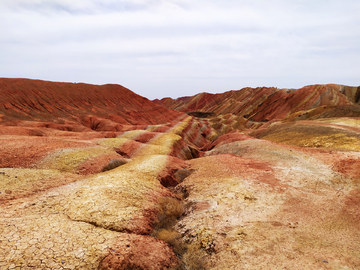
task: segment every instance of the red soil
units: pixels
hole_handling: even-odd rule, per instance
[[[344,95],[348,92],[342,90],[339,85],[310,85],[294,91],[272,88],[246,88],[236,91],[230,91],[220,94],[201,93],[184,100],[180,98],[175,100],[169,100],[169,98],[161,100],[155,100],[156,103],[174,109],[184,112],[198,111],[203,112],[213,112],[219,115],[232,114],[246,117],[250,120],[259,122],[270,121],[276,119],[282,119],[293,113],[312,109],[324,106],[333,106],[352,105],[354,99]]]
[[[276,158],[281,154],[287,157],[302,152],[324,163],[324,175],[328,166],[332,171],[331,182],[325,191],[330,192],[329,202],[333,199],[332,195],[339,191],[334,188],[341,185],[350,190],[344,197],[324,208],[324,213],[331,213],[331,207],[338,211],[341,222],[351,223],[358,235],[360,214],[360,193],[358,185],[360,178],[360,160],[357,152],[345,152],[287,146],[269,142],[269,146],[278,145],[280,154],[271,156],[271,161],[264,158],[276,147],[260,150],[256,144],[252,147],[234,146],[238,152],[243,151],[244,156],[237,156],[224,152],[204,157],[204,152],[234,142],[250,140],[242,143],[256,143],[253,138],[244,134],[227,132],[240,129],[247,134],[252,132],[261,137],[267,133],[289,128],[307,129],[328,134],[331,126],[325,122],[309,121],[309,117],[324,115],[330,116],[339,112],[356,116],[357,110],[353,103],[359,102],[357,89],[343,88],[336,85],[322,85],[308,86],[296,91],[288,91],[275,88],[250,88],[218,94],[201,93],[193,97],[186,97],[175,100],[168,98],[155,102],[165,105],[170,109],[157,105],[119,85],[96,85],[50,82],[22,79],[0,79],[0,163],[0,167],[21,168],[33,168],[40,161],[59,149],[74,148],[99,147],[97,138],[114,138],[129,130],[147,129],[149,125],[158,125],[127,141],[115,150],[118,154],[109,152],[87,159],[78,165],[73,174],[62,173],[41,182],[27,193],[5,191],[2,196],[8,200],[29,196],[38,196],[33,194],[83,179],[83,175],[96,174],[113,159],[133,157],[156,136],[167,131],[187,115],[181,112],[170,110],[175,108],[183,112],[197,111],[214,113],[219,116],[210,120],[193,118],[179,135],[183,138],[173,145],[166,164],[157,177],[162,186],[154,192],[150,190],[146,195],[148,204],[144,203],[143,210],[136,214],[107,255],[100,263],[99,269],[168,269],[176,266],[179,262],[170,246],[164,242],[148,235],[154,230],[154,221],[159,214],[155,206],[161,196],[176,197],[172,190],[164,187],[178,186],[188,191],[197,186],[207,188],[214,184],[212,193],[217,196],[223,191],[217,187],[218,178],[229,182],[229,193],[232,184],[236,189],[238,178],[245,185],[262,194],[281,196],[285,198],[279,215],[265,221],[275,227],[285,226],[285,220],[318,222],[325,214],[320,215],[320,207],[311,206],[308,196],[320,193],[311,183],[301,191],[302,182],[278,166]],[[194,194],[194,211],[206,218],[206,212],[216,204],[204,190],[198,189],[199,201]],[[252,192],[242,194],[233,206],[242,204],[250,207],[257,198],[251,196]],[[274,123],[287,117],[287,121],[296,120],[297,114],[307,121],[278,124]],[[357,127],[346,127],[348,137],[360,131]],[[298,163],[295,158],[290,167],[296,171]],[[201,191],[207,196],[205,200],[201,199]],[[217,199],[216,207],[224,203]],[[246,260],[248,255],[243,252],[242,259]],[[232,196],[226,194],[224,202]],[[211,216],[209,224],[215,219]]]
[[[123,157],[117,154],[108,154],[106,155],[102,155],[95,157],[92,158],[81,163],[78,167],[78,173],[84,175],[95,174],[101,172],[103,169],[111,160],[116,159],[122,158]]]
[[[360,180],[360,159],[348,158],[344,159],[342,159],[337,161],[334,165],[334,170],[346,175],[357,179]]]
[[[292,93],[288,93],[279,91],[268,97],[264,103],[263,103],[251,113],[251,119],[257,121],[267,121],[275,119],[282,119],[290,114],[298,111],[302,111],[325,105],[350,105],[351,103],[344,95],[330,87],[323,85],[313,85],[304,87]]]
[[[89,142],[78,141],[71,139],[60,138],[52,137],[26,137],[26,139],[22,136],[1,136],[0,141],[0,167],[5,168],[31,168],[33,164],[37,163],[49,154],[54,152],[58,149],[87,147],[94,146],[94,144]]]
[[[160,134],[161,133],[153,132],[146,132],[142,133],[135,137],[134,140],[141,143],[146,143],[148,142],[155,137],[155,136]]]
[[[187,165],[183,160],[173,157],[169,156],[167,164],[165,170],[162,171],[158,176],[159,179],[161,184],[166,187],[173,187],[177,185],[179,183],[175,176],[175,172],[188,166]]]
[[[99,269],[111,269],[115,270],[130,269],[148,269],[150,270],[167,269],[174,267],[178,264],[178,260],[169,245],[162,241],[149,236],[129,234],[126,238],[119,238],[118,244],[110,249],[109,248],[109,253],[100,264]]]
[[[254,139],[253,137],[248,136],[244,134],[236,133],[228,133],[230,134],[226,134],[219,137],[214,141],[210,144],[206,146],[206,151],[210,150],[219,145],[225,144],[237,141],[241,141],[245,140]]]
[[[136,94],[126,88],[119,85],[107,84],[102,86],[79,83],[66,83],[24,79],[18,79],[0,78],[0,110],[1,118],[6,122],[17,120],[48,121],[54,122],[62,124],[65,120],[70,120],[76,123],[98,130],[114,131],[121,129],[121,124],[129,124],[133,125],[144,124],[159,124],[171,121],[182,115],[182,113],[169,110],[164,107],[155,104],[147,99]]]

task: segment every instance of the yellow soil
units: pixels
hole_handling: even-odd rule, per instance
[[[181,122],[180,122],[171,129],[167,131],[167,133],[171,133],[180,135],[184,129],[188,126],[189,122],[194,118],[190,116],[189,115],[186,119]]]
[[[68,219],[66,215],[46,213],[34,213],[31,215],[23,215],[19,217],[6,217],[4,213],[0,213],[0,240],[1,244],[0,251],[0,269],[97,269],[98,264],[108,251],[108,248],[114,244],[119,233],[99,228],[84,222],[75,222]]]
[[[110,247],[116,243],[116,237],[121,236],[120,231],[131,231],[144,233],[152,221],[143,216],[147,208],[153,211],[156,207],[156,198],[150,199],[149,194],[161,196],[162,192],[168,192],[160,184],[157,178],[158,173],[163,169],[167,161],[167,156],[160,156],[148,156],[135,159],[131,162],[108,172],[98,174],[80,181],[54,189],[37,198],[26,198],[13,201],[14,207],[10,206],[0,210],[0,237],[1,241],[0,254],[0,268],[14,267],[58,269],[65,267],[73,269],[97,269],[99,263]],[[44,174],[51,171],[43,171]]]
[[[149,142],[149,143],[139,150],[135,155],[136,156],[153,155],[168,155],[172,152],[172,148],[176,143],[182,139],[181,136],[178,135],[174,133],[170,132],[171,133],[160,134],[162,135],[157,136],[150,141]]]
[[[296,132],[292,132],[280,132],[268,135],[262,138],[263,139],[281,143],[303,147],[320,148],[324,148],[342,150],[356,151],[360,151],[360,138],[352,137],[340,132],[333,134],[327,135],[311,134]]]
[[[63,149],[49,156],[42,161],[37,165],[37,168],[44,169],[53,169],[58,170],[62,172],[76,172],[79,165],[83,162],[91,158],[106,154],[117,154],[114,150],[102,147],[94,147],[75,149]]]
[[[146,131],[152,132],[156,130],[158,128],[164,125],[149,125],[148,127],[147,125]]]
[[[107,172],[97,174],[72,183],[51,189],[31,196],[13,200],[0,208],[0,269],[98,269],[99,263],[113,246],[129,232],[140,234],[146,234],[151,233],[152,220],[151,215],[157,212],[157,201],[159,197],[172,194],[159,183],[158,175],[165,167],[168,161],[168,154],[172,146],[182,138],[178,135],[188,124],[180,123],[175,129],[153,139],[150,144],[145,144],[138,156],[133,158],[129,163]],[[1,169],[6,174],[0,174],[2,186],[0,186],[1,192],[5,188],[12,191],[21,190],[32,190],[42,181],[55,181],[73,175],[66,173],[59,173],[74,171],[78,165],[89,158],[104,154],[115,153],[112,147],[117,147],[126,141],[135,137],[145,131],[134,131],[127,133],[120,138],[101,140],[98,147],[75,149],[64,149],[53,154],[44,159],[37,167],[48,170]]]
[[[250,159],[248,165],[240,163],[247,160],[229,156],[212,156],[189,161],[191,168],[195,170],[178,188],[182,187],[189,191],[189,196],[186,200],[193,206],[186,217],[177,224],[178,230],[183,233],[185,241],[196,243],[202,249],[208,250],[206,269],[346,269],[358,269],[360,265],[360,235],[357,223],[347,221],[350,219],[342,210],[345,206],[345,198],[351,189],[343,185],[341,195],[337,188],[331,184],[334,172],[319,165],[319,170],[299,178],[293,171],[307,171],[309,162],[304,154],[287,161],[289,170],[285,170],[277,164],[261,163],[261,159],[256,161],[266,167],[251,168],[255,161]],[[196,204],[207,206],[197,208]]]
[[[316,120],[322,122],[323,122],[340,125],[347,126],[351,127],[360,128],[360,119],[351,118],[347,118],[343,117],[344,118],[329,118]]]
[[[11,168],[2,168],[0,171],[0,199],[11,199],[19,197],[27,196],[39,191],[58,186],[66,184],[79,180],[82,176],[66,173],[62,173],[56,170],[25,169]]]
[[[132,131],[128,131],[121,135],[119,138],[132,139],[133,139],[137,136],[147,131],[145,130],[130,130]]]
[[[114,148],[119,148],[125,143],[132,140],[125,138],[119,137],[121,138],[111,138],[103,139],[99,141],[98,140],[98,144],[105,147]]]

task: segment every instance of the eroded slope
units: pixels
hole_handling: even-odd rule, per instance
[[[81,131],[86,127],[94,130],[103,131],[121,131],[124,125],[153,124],[161,124],[174,120],[181,115],[181,114],[156,105],[147,99],[136,94],[123,86],[111,84],[103,85],[93,85],[81,83],[68,83],[23,79],[0,78],[0,120],[18,125],[20,120],[27,120],[40,122],[35,126],[57,128],[62,130]],[[33,121],[31,125],[36,125]]]
[[[228,92],[223,95],[202,94],[181,99],[181,106],[191,111],[215,112],[208,114],[195,113],[191,116],[162,109],[156,106],[125,99],[128,105],[114,107],[111,100],[103,96],[114,88],[123,93],[118,86],[95,87],[86,85],[75,86],[89,88],[89,96],[70,96],[74,100],[63,102],[61,94],[53,109],[54,117],[33,103],[34,98],[23,93],[17,102],[4,111],[3,124],[0,128],[0,269],[266,269],[360,269],[360,208],[360,123],[357,106],[357,88],[342,87],[334,85],[305,87],[296,91],[267,88]],[[109,115],[110,109],[128,122]],[[46,91],[44,87],[55,83],[41,82]],[[69,84],[58,84],[61,89]],[[8,89],[17,89],[15,83]]]

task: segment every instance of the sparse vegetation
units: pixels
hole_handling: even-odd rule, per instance
[[[186,252],[182,257],[182,263],[177,270],[189,269],[190,270],[201,270],[206,269],[205,266],[206,261],[205,252],[202,250],[200,245],[196,243],[191,243],[193,244],[189,244],[188,243]]]
[[[178,199],[170,197],[161,197],[158,201],[158,206],[159,212],[157,220],[155,222],[155,227],[161,229],[167,229],[172,228],[175,224],[178,218],[180,218],[184,211],[184,207]]]
[[[174,227],[179,218],[183,215],[185,208],[182,204],[180,200],[170,197],[161,197],[158,202],[159,212],[157,220],[155,222],[155,229],[153,233],[153,236],[162,240],[166,242],[173,247],[174,252],[176,253],[181,263],[176,267],[172,270],[205,269],[204,264],[206,260],[205,256],[206,254],[202,249],[200,243],[195,242],[190,244],[185,242],[182,238],[180,233],[175,230]]]
[[[114,159],[110,161],[107,165],[103,167],[102,172],[104,172],[114,169],[127,163],[128,162],[124,159]]]

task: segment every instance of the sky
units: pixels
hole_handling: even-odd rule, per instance
[[[167,97],[177,97],[194,95],[201,92],[217,93],[249,87],[299,88],[306,85],[333,83],[355,86],[360,86],[360,0],[167,0],[0,0],[0,77],[26,78],[66,82],[81,82],[95,84],[113,83],[123,85],[138,94],[151,99]]]

